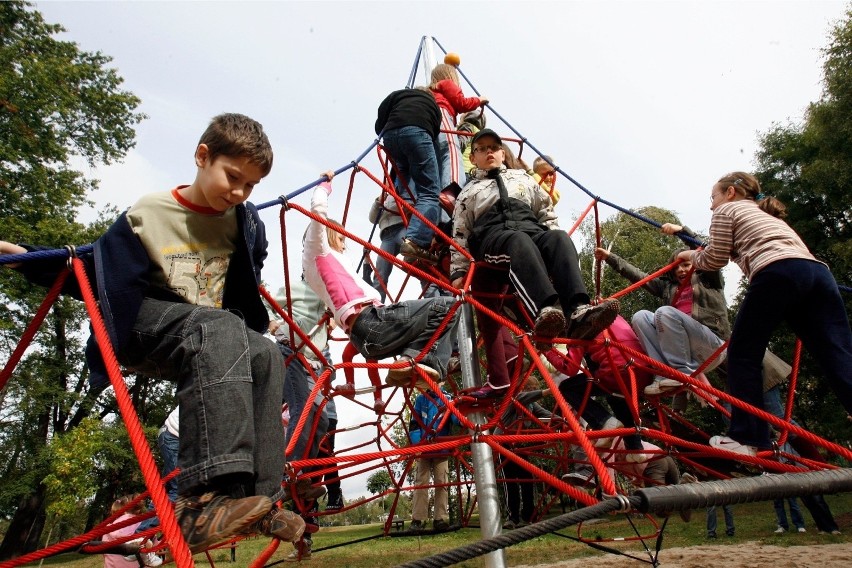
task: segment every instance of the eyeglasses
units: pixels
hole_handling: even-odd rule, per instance
[[[485,145],[483,146],[474,147],[473,150],[474,153],[485,153],[490,152],[494,153],[503,149],[501,145]]]

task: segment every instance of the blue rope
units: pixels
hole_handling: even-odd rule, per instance
[[[18,254],[0,255],[0,265],[5,264],[19,263],[36,260],[54,258],[68,258],[70,254],[67,248],[55,249],[41,250]],[[75,248],[78,255],[90,253],[93,249],[93,244],[87,244]]]

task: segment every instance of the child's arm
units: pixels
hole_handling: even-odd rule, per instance
[[[679,254],[678,258],[692,261],[697,270],[718,270],[727,265],[733,251],[733,221],[729,215],[715,211],[711,219],[709,245],[701,251],[684,251]]]
[[[4,241],[0,241],[0,255],[7,255],[24,254],[28,252],[25,248],[15,244],[8,242]],[[15,268],[19,267],[22,263],[13,263],[9,264],[5,264],[10,268]]]
[[[483,105],[488,103],[488,99],[484,97],[465,97],[460,87],[451,80],[446,79],[436,84],[436,89],[442,93],[452,107],[456,114],[458,114],[474,110]]]
[[[316,256],[327,254],[331,251],[327,238],[326,226],[316,220],[311,220],[306,235],[304,246],[306,251],[309,250]],[[324,219],[328,220],[328,198],[332,191],[331,180],[334,176],[334,171],[328,171],[324,175],[329,179],[316,186],[312,196],[311,207],[311,211],[315,214]]]

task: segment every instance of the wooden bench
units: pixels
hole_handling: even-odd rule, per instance
[[[405,527],[404,526],[405,520],[399,517],[394,517],[391,523],[391,526],[397,531],[403,531]]]

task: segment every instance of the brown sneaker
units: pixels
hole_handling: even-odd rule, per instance
[[[549,306],[542,309],[539,313],[536,319],[534,329],[534,334],[540,341],[549,341],[560,334],[565,328],[565,318],[561,309],[554,306]]]
[[[415,370],[415,364],[410,361],[410,366],[389,369],[385,379],[385,383],[390,386],[415,387],[425,390],[432,388]],[[441,381],[439,372],[424,364],[416,363],[416,368],[424,373],[436,383]]]
[[[193,554],[204,550],[242,532],[269,512],[272,507],[272,502],[267,496],[255,496],[236,499],[210,492],[199,496],[178,497],[175,503],[175,516],[190,550]]]
[[[318,499],[326,494],[326,487],[319,485],[314,486],[309,478],[301,478],[296,483],[296,492],[299,497],[304,500],[313,500]]]
[[[408,262],[413,262],[416,260],[420,260],[432,264],[437,264],[439,260],[438,255],[420,246],[409,239],[404,239],[400,248],[400,252],[405,260]]]
[[[305,530],[306,525],[302,517],[292,511],[281,508],[272,508],[267,514],[251,527],[253,532],[276,538],[288,542],[296,542],[300,540]]]
[[[566,330],[567,337],[571,339],[584,340],[591,340],[612,324],[618,313],[620,305],[618,300],[607,300],[596,306],[582,305],[576,308],[569,318]]]

